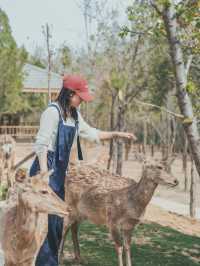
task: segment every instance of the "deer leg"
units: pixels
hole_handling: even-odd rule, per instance
[[[64,249],[64,246],[65,240],[69,231],[70,227],[70,225],[66,225],[66,223],[63,229],[63,234],[59,249],[58,260],[60,262],[62,258]]]
[[[131,239],[132,229],[131,231],[129,230],[127,231],[123,231],[124,245],[126,257],[126,266],[132,266],[131,255]]]
[[[110,230],[112,237],[113,240],[115,244],[115,248],[117,253],[118,259],[118,264],[119,266],[123,266],[123,244],[122,246],[119,230],[118,232],[117,228],[111,228]]]
[[[78,237],[78,229],[79,225],[78,222],[76,222],[72,224],[71,227],[72,238],[74,247],[74,250],[75,260],[80,261],[80,249]]]

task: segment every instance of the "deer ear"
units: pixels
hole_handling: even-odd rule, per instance
[[[147,161],[145,160],[143,160],[142,163],[142,169],[144,170],[145,169],[147,165]]]
[[[145,160],[146,159],[145,156],[137,152],[133,155],[135,155],[135,160],[141,163],[143,163]]]

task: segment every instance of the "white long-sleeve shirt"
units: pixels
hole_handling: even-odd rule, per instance
[[[47,150],[54,151],[55,149],[57,133],[58,130],[59,116],[58,110],[53,106],[50,106],[42,113],[40,121],[40,127],[38,132],[36,136],[36,140],[34,146],[34,151],[35,151],[37,155]],[[78,110],[79,131],[78,129],[79,136],[93,142],[99,143],[100,141],[98,132],[101,131],[88,125],[84,120],[79,111]],[[71,126],[75,126],[75,122],[73,118],[68,118],[63,122],[67,125]],[[76,135],[74,139],[74,143],[76,142],[77,136],[77,132]],[[55,104],[59,107],[57,103],[53,103]]]

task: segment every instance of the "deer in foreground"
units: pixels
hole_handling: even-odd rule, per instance
[[[70,213],[70,218],[65,221],[64,224],[63,236],[60,247],[61,246],[60,250],[59,259],[60,260],[62,259],[64,243],[67,234],[70,228],[72,232],[72,239],[74,243],[75,258],[78,262],[80,259],[80,254],[78,241],[77,234],[78,228],[77,228],[79,220],[79,215],[76,206],[80,199],[82,194],[87,190],[92,187],[96,185],[100,184],[110,190],[115,190],[129,186],[132,184],[136,184],[136,182],[132,179],[121,176],[111,174],[108,170],[103,169],[100,165],[89,164],[85,162],[74,163],[70,162],[69,168],[66,180],[65,187],[66,185],[65,192],[65,200],[68,206],[72,206]]]
[[[14,165],[15,161],[15,157],[16,143],[12,136],[8,135],[1,135],[0,138],[0,183],[9,187],[13,185],[13,180],[11,179],[9,179],[9,174],[11,169]]]
[[[97,184],[92,186],[92,182],[95,178],[84,179],[83,173],[78,180],[78,176],[81,170],[76,173],[76,178],[71,177],[70,171],[67,186],[67,203],[72,210],[69,219],[69,224],[72,228],[72,234],[74,245],[76,258],[80,260],[80,252],[77,232],[78,234],[77,225],[83,220],[87,220],[97,225],[106,225],[113,239],[118,258],[118,265],[123,266],[123,250],[125,251],[126,257],[126,265],[131,266],[132,264],[130,247],[132,231],[139,222],[145,211],[145,209],[150,201],[158,184],[161,184],[173,187],[179,184],[177,180],[166,172],[162,163],[154,162],[144,163],[141,180],[137,183],[132,180],[124,179],[124,181],[120,183],[119,177],[112,178],[112,182],[103,182],[95,181]],[[122,232],[123,244],[121,240],[121,234]],[[70,226],[66,227],[66,233]],[[117,187],[119,183],[122,188]],[[95,172],[90,170],[91,174]]]
[[[16,184],[16,193],[9,198],[7,204],[1,212],[0,218],[1,222],[0,237],[0,243],[4,254],[5,266],[35,266],[36,257],[43,242],[46,237],[48,229],[48,214],[54,214],[63,217],[69,215],[69,210],[66,205],[66,203],[59,198],[48,185],[49,172],[44,175],[40,174],[34,177],[29,178],[24,184]]]

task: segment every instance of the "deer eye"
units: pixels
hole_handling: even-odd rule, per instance
[[[41,193],[43,194],[47,194],[49,192],[46,190],[42,190]]]
[[[158,169],[161,170],[164,168],[161,166],[157,166]]]

